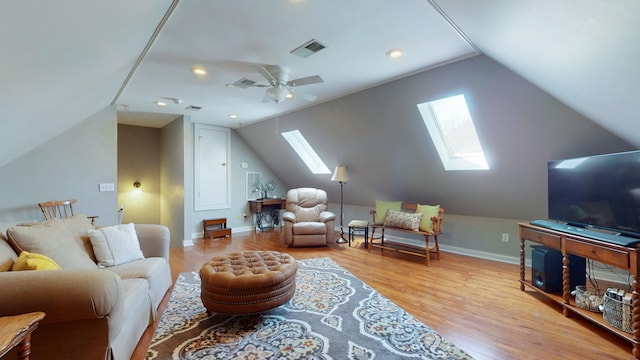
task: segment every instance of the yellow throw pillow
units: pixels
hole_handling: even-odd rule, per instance
[[[388,210],[401,211],[402,201],[389,201],[375,200],[375,208],[376,212],[374,222],[376,224],[384,224],[385,220]]]
[[[416,213],[422,213],[423,215],[420,225],[419,230],[427,232],[433,232],[433,224],[431,218],[435,216],[438,216],[439,212],[439,205],[432,206],[430,205],[423,205],[417,204]]]
[[[60,266],[56,263],[50,258],[42,254],[30,253],[26,251],[22,251],[19,256],[14,263],[12,269],[13,271],[32,270],[61,270]]]

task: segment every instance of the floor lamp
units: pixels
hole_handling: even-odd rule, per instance
[[[335,242],[339,244],[343,244],[349,242],[344,238],[343,221],[344,223],[343,204],[343,186],[349,179],[346,169],[346,165],[337,165],[330,181],[335,181],[339,182],[340,186],[340,237]]]

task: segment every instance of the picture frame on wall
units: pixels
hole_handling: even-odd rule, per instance
[[[246,172],[246,192],[247,200],[250,201],[255,200],[261,197],[261,191],[259,186],[262,180],[261,177],[261,172]]]

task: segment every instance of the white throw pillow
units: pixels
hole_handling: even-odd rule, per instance
[[[133,222],[128,224],[118,225],[102,227],[94,230],[88,230],[88,234],[98,263],[98,267],[103,268],[126,263],[144,258],[135,229]]]

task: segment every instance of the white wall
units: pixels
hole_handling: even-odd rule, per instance
[[[98,215],[97,224],[117,224],[117,189],[113,192],[99,192],[99,183],[117,183],[117,143],[116,109],[110,106],[99,112],[63,133],[0,168],[0,220],[42,220],[43,218],[37,204],[44,201],[53,200],[77,199],[76,212],[88,215]],[[20,136],[20,134],[3,134],[3,136]]]
[[[253,222],[246,197],[246,172],[261,172],[263,180],[275,179],[279,188],[277,194],[286,195],[286,188],[283,183],[254,151],[238,136],[235,130],[231,130],[231,153],[229,161],[231,172],[231,182],[230,186],[231,196],[231,207],[227,209],[195,211],[193,204],[193,150],[192,141],[193,123],[189,127],[189,135],[184,137],[189,140],[185,142],[185,166],[184,170],[185,178],[185,211],[186,215],[185,228],[185,240],[187,244],[195,237],[201,236],[202,230],[202,220],[214,218],[227,218],[227,227],[231,227],[233,231],[244,231],[251,230]],[[246,163],[248,168],[242,168],[241,163]],[[243,218],[243,214],[248,215]]]

